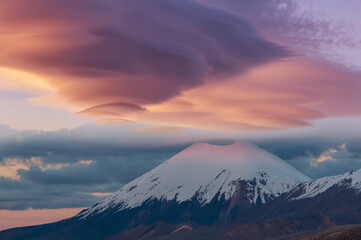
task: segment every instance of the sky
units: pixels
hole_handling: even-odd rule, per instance
[[[182,0],[102,0],[73,1],[41,0],[2,0],[0,4],[0,118],[0,229],[43,223],[69,217],[99,201],[132,180],[194,143],[201,142],[225,144],[237,141],[250,141],[275,154],[312,178],[333,175],[361,168],[361,18],[357,10],[361,7],[358,0]]]

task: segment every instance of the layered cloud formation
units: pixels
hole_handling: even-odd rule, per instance
[[[123,109],[125,104],[128,110],[139,109],[133,105],[153,104],[161,102],[178,95],[183,91],[204,84],[206,80],[223,81],[229,76],[244,72],[253,66],[277,59],[288,54],[285,49],[262,38],[245,19],[187,0],[182,2],[165,0],[150,1],[91,1],[74,3],[69,1],[41,1],[5,1],[1,3],[2,12],[1,16],[2,28],[7,30],[2,36],[1,42],[7,50],[2,53],[1,64],[8,67],[25,69],[43,76],[63,95],[77,102],[90,102],[99,108],[117,104]],[[86,111],[92,112],[93,108]]]
[[[164,135],[156,135],[135,124],[119,127],[113,127],[93,124],[70,130],[62,130],[53,132],[39,131],[18,131],[4,126],[0,126],[0,209],[17,210],[32,209],[48,209],[86,207],[96,203],[106,195],[117,190],[123,185],[158,165],[195,142],[201,141],[211,142],[212,138],[208,137],[199,138],[202,134],[198,133],[193,136],[189,133],[182,132],[174,134],[173,130]],[[263,148],[277,155],[311,177],[318,177],[337,174],[361,168],[361,148],[359,138],[327,138],[308,136],[290,137],[286,136],[268,139],[253,137],[252,141],[258,144]],[[219,144],[228,144],[241,137],[217,137]]]
[[[67,101],[66,107],[80,115],[108,121],[127,120],[146,123],[223,130],[262,130],[309,125],[313,120],[331,117],[358,115],[361,103],[360,90],[360,74],[307,56],[308,52],[301,46],[312,46],[313,52],[320,42],[325,43],[335,39],[335,44],[341,43],[340,32],[332,32],[328,22],[315,20],[309,17],[294,17],[298,5],[292,1],[227,1],[223,4],[214,0],[192,1],[159,0],[153,1],[137,0],[130,1],[108,0],[100,1],[6,0],[0,2],[0,42],[4,49],[0,54],[0,75],[22,84],[12,85],[13,89],[20,90],[36,88],[50,91],[37,98],[31,98],[33,103],[49,104],[58,107],[64,105],[45,94],[54,94]],[[28,81],[13,77],[15,72],[27,77]],[[321,40],[314,38],[314,33],[323,34]],[[0,84],[0,88],[7,88],[9,84]],[[344,41],[347,46],[351,41]]]
[[[0,125],[0,209],[49,209],[73,207],[85,207],[93,204],[103,198],[103,193],[114,192],[126,183],[164,161],[190,144],[189,139],[172,138],[168,136],[161,136],[155,137],[148,134],[139,134],[132,132],[130,127],[115,128],[97,125],[90,125],[71,130],[63,130],[54,132],[24,131],[19,131]]]

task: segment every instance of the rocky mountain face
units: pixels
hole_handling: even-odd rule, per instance
[[[287,193],[284,194],[268,204],[257,209],[252,213],[253,217],[253,220],[260,221],[267,219],[294,217],[301,217],[313,214],[322,214],[329,217],[339,224],[346,224],[361,223],[361,168],[360,170],[350,172],[340,175],[321,178],[306,182],[299,185]]]
[[[76,217],[82,222],[94,216],[111,215],[132,216],[129,222],[122,221],[126,229],[141,224],[149,224],[160,220],[175,223],[193,221],[203,224],[225,223],[237,221],[239,215],[248,211],[254,207],[268,202],[288,191],[297,185],[310,179],[277,157],[251,144],[240,143],[224,146],[211,145],[203,143],[193,145],[157,167],[126,185],[114,194],[96,205],[80,213]]]
[[[126,240],[194,240],[204,239],[211,240],[246,240],[267,239],[271,239],[279,237],[288,236],[301,232],[313,230],[320,231],[320,230],[333,228],[336,224],[326,217],[321,215],[312,215],[304,218],[286,219],[277,219],[268,221],[239,224],[205,225],[201,225],[192,223],[176,224],[168,224],[164,222],[159,222],[149,225],[144,225],[124,231],[109,239]]]
[[[248,232],[252,232],[251,236],[258,236],[261,240],[266,228],[268,234],[272,233],[269,237],[314,229],[330,227],[338,224],[361,223],[361,170],[340,175],[312,180],[277,157],[251,144],[237,143],[232,145],[220,146],[205,144],[196,144],[186,149],[154,169],[124,186],[111,196],[71,218],[59,222],[32,227],[12,229],[0,232],[0,239],[115,239],[157,239],[167,235],[169,240],[177,236],[187,235],[187,239],[199,239],[200,235],[204,239],[236,239]]]
[[[301,240],[357,240],[361,239],[361,227],[356,227],[352,228],[338,231],[333,231],[329,233],[318,234],[300,239]]]

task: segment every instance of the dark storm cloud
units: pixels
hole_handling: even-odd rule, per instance
[[[189,0],[180,1],[172,0],[156,0],[152,1],[142,0],[67,1],[47,0],[7,0],[1,2],[0,26],[10,30],[8,34],[12,35],[21,30],[26,33],[23,40],[29,43],[29,49],[11,49],[11,42],[1,44],[8,49],[4,54],[8,57],[0,59],[0,65],[21,68],[46,76],[54,85],[59,87],[59,93],[76,102],[86,103],[99,108],[105,104],[116,102],[139,105],[161,102],[177,95],[183,91],[204,84],[206,80],[223,80],[232,75],[241,73],[257,65],[279,59],[290,54],[284,48],[262,38],[247,20],[220,10]]]
[[[13,166],[22,166],[17,172],[17,179],[6,177],[0,177],[0,209],[52,208],[75,207],[86,207],[94,204],[103,198],[91,194],[113,192],[125,184],[153,168],[191,144],[188,140],[172,139],[167,136],[156,136],[131,132],[131,127],[126,126],[114,127],[94,125],[91,124],[70,130],[65,129],[53,132],[37,131],[17,131],[5,126],[0,126],[0,169],[10,171]]]
[[[114,192],[122,186],[118,183],[114,184],[90,185],[79,186],[75,185],[56,185],[58,186],[33,184],[29,182],[7,178],[0,178],[0,209],[23,210],[30,208],[39,209],[47,208],[48,209],[60,208],[87,207],[92,205],[104,198],[103,196],[95,196],[91,194],[94,192],[98,193],[103,192]]]
[[[128,153],[127,156],[113,156],[109,157],[105,152],[103,156],[94,156],[90,157],[93,162],[88,164],[71,164],[58,169],[54,169],[52,168],[44,170],[37,166],[33,166],[27,170],[23,169],[18,171],[18,173],[21,177],[21,179],[27,181],[38,184],[49,185],[88,185],[114,183],[115,182],[122,184],[127,183],[135,178],[146,172],[173,155],[173,149],[163,149],[165,153],[142,150],[137,153]]]
[[[20,179],[0,178],[0,209],[10,209],[15,210],[31,208],[39,209],[46,208],[86,207],[90,206],[101,200],[104,196],[94,196],[93,193],[108,193],[114,192],[130,181],[146,172],[159,164],[150,163],[146,160],[151,157],[154,161],[164,161],[163,156],[147,154],[147,158],[143,158],[141,162],[138,156],[128,157],[127,161],[115,160],[111,162],[99,160],[95,160],[91,165],[71,165],[58,169],[53,169],[41,170],[38,166],[33,166],[28,170],[22,169],[17,171]]]
[[[16,131],[4,126],[0,132],[0,164],[12,163],[25,165],[29,168],[18,170],[18,175],[24,180],[32,183],[49,185],[68,184],[87,185],[116,182],[122,184],[126,183],[149,170],[183,149],[191,143],[187,140],[182,140],[169,137],[155,136],[132,132],[130,127],[114,127],[94,125],[90,124],[71,130],[62,130],[53,132],[37,131]]]
[[[52,208],[75,207],[86,207],[94,204],[103,198],[92,195],[92,193],[114,192],[125,184],[160,164],[196,141],[189,138],[180,139],[179,133],[172,136],[160,136],[137,132],[132,132],[130,126],[112,126],[86,125],[76,129],[51,132],[39,131],[17,131],[4,126],[0,126],[0,167],[10,163],[21,164],[25,166],[17,170],[17,178],[0,177],[0,209]],[[301,137],[295,138],[289,137],[275,138],[270,139],[250,140],[283,159],[312,178],[338,174],[361,168],[361,140],[357,138],[323,137]],[[234,140],[218,137],[219,140],[207,141],[215,144],[230,144]]]
[[[117,190],[127,183],[158,165],[181,150],[184,145],[173,147],[165,147],[157,150],[153,150],[138,148],[137,150],[124,148],[119,150],[93,146],[93,153],[89,152],[77,151],[75,147],[71,149],[66,148],[61,151],[56,151],[50,156],[40,150],[37,151],[37,155],[43,155],[46,157],[41,157],[44,166],[55,162],[69,164],[58,168],[41,169],[41,165],[33,164],[27,169],[20,169],[17,171],[19,179],[0,178],[0,209],[25,209],[29,207],[38,208],[87,207],[94,204],[104,197],[99,197],[93,196],[92,193],[113,192]],[[91,162],[84,164],[78,162],[84,159]],[[31,158],[31,154],[26,158]]]
[[[31,185],[30,183],[18,181],[10,178],[4,177],[0,177],[0,191],[5,193],[6,192],[12,190],[19,190],[24,191],[30,189]]]
[[[17,131],[6,126],[0,125],[0,164],[4,158],[12,157],[24,158],[33,157],[40,157],[44,160],[50,163],[75,163],[81,160],[92,160],[95,156],[96,158],[107,156],[112,157],[127,158],[140,152],[147,153],[151,155],[161,154],[169,149],[173,152],[181,150],[180,146],[184,146],[189,143],[187,139],[176,138],[165,135],[155,136],[151,134],[137,134],[131,129],[135,126],[121,126],[117,127],[88,124],[72,130],[64,129],[57,131]],[[149,161],[153,161],[150,157]]]

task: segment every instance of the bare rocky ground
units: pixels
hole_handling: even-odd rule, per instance
[[[201,228],[190,231],[177,232],[177,233],[165,235],[153,238],[149,238],[149,240],[196,240],[230,240],[235,239],[240,240],[244,239],[251,240],[361,240],[361,225],[356,224],[354,225],[344,225],[317,229],[295,233],[287,234],[287,229],[278,233],[284,236],[276,237],[270,237],[279,234],[271,231],[268,236],[264,237],[258,234],[261,231],[255,231],[257,227],[246,224],[241,229],[245,231],[239,231],[235,234],[235,227],[230,226],[206,227]],[[241,228],[237,225],[236,229]]]
[[[319,234],[307,237],[300,239],[301,240],[360,240],[361,238],[361,227],[357,227],[355,228],[347,229],[334,232]]]

